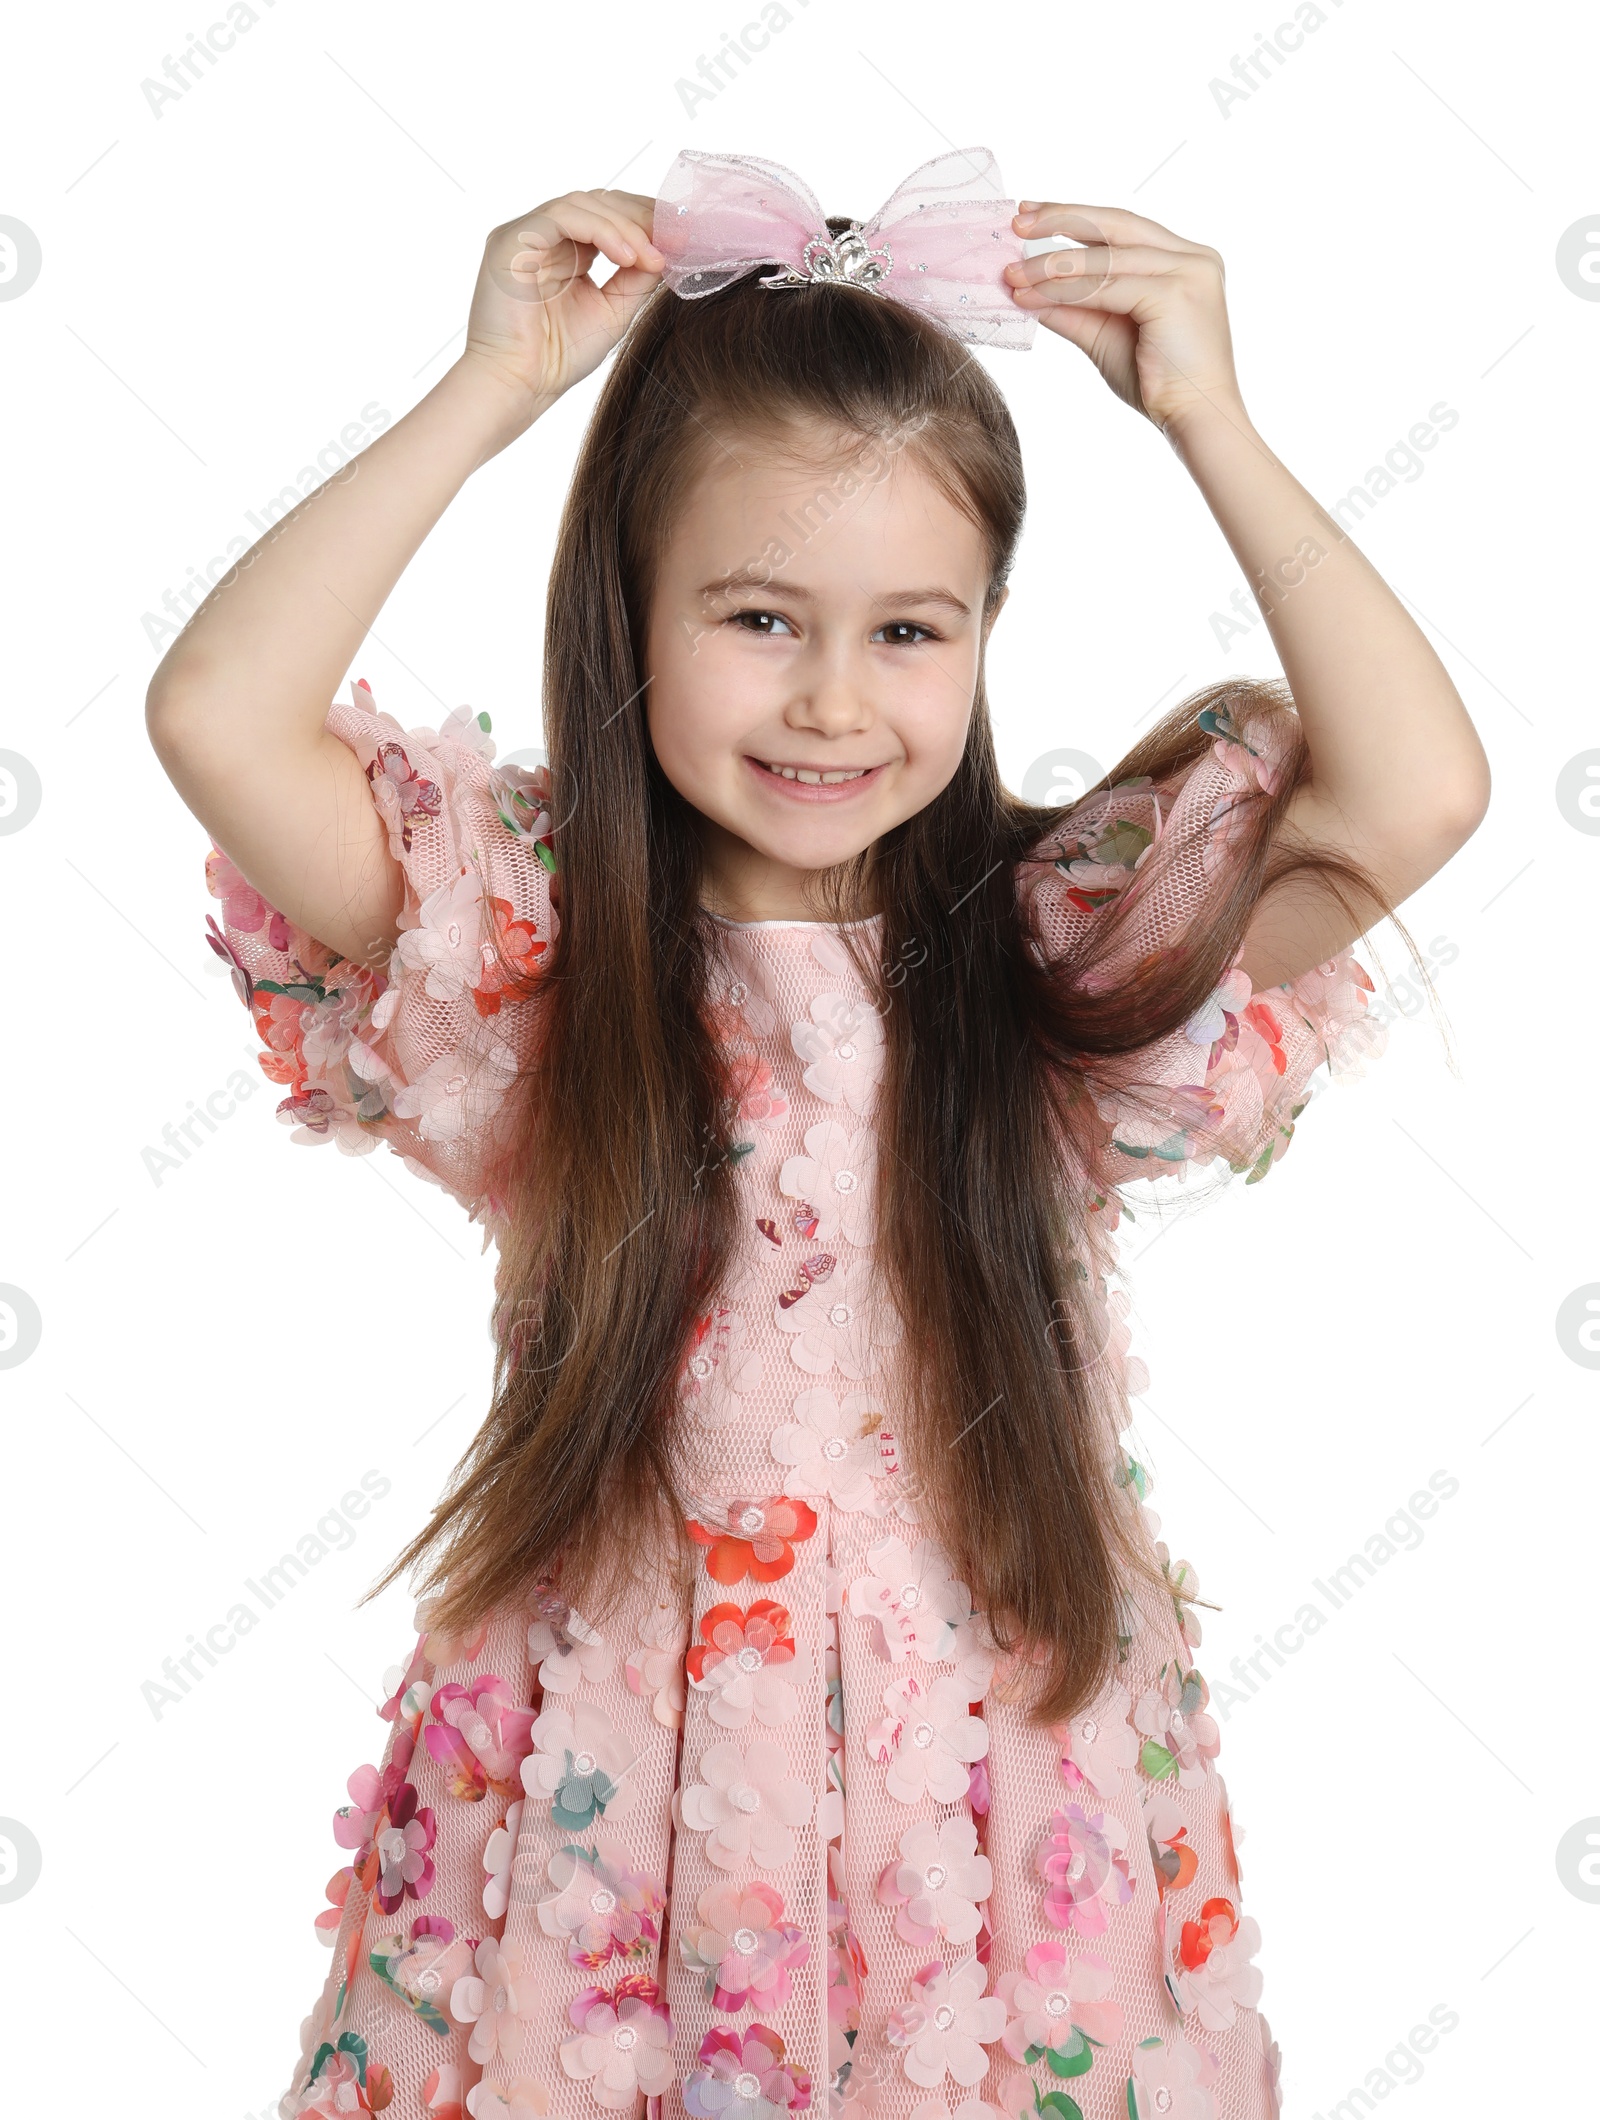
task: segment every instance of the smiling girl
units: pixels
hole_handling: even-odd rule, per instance
[[[1254,430],[1235,379],[1218,253],[1120,209],[1009,202],[977,149],[928,164],[865,229],[831,221],[789,173],[743,158],[680,156],[659,197],[571,192],[490,234],[460,359],[420,403],[219,583],[156,672],[147,718],[163,766],[210,833],[214,927],[299,1137],[391,1148],[460,1201],[498,1247],[494,1403],[433,1516],[383,1579],[426,1561],[425,1598],[380,1761],[352,1774],[325,1930],[336,1953],[283,2114],[566,2115],[636,2108],[754,2120],[801,2112],[1260,2120],[1279,2103],[1186,1566],[1171,1561],[1121,1436],[1142,1381],[1114,1284],[1119,1187],[1221,1165],[1259,1180],[1285,1151],[1315,1071],[1373,1050],[1353,940],[1449,859],[1485,812],[1485,758],[1451,682],[1399,601]],[[1023,803],[1000,782],[983,668],[1024,516],[1018,437],[976,345],[1026,348],[1036,321],[1077,348],[1174,447],[1262,600],[1287,681],[1214,685],[1170,711],[1101,784],[1063,811]],[[349,703],[327,703],[407,562],[461,485],[613,351],[563,516],[547,606],[544,771],[498,766],[486,714],[403,730],[357,679]],[[1081,244],[1024,257],[1023,238],[1065,234]]]

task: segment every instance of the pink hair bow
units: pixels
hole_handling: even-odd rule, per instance
[[[713,294],[759,264],[777,268],[760,282],[766,288],[800,287],[816,281],[845,281],[918,310],[960,339],[1022,351],[1032,343],[1036,318],[1013,302],[1002,269],[1025,255],[1011,224],[1016,202],[1004,196],[993,153],[980,147],[941,154],[913,171],[872,218],[835,237],[817,200],[804,183],[784,167],[753,157],[682,151],[668,172],[656,200],[652,240],[667,259],[665,284],[686,300]]]

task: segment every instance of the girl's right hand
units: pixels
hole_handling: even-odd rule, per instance
[[[596,367],[618,341],[645,298],[658,285],[665,260],[650,242],[655,200],[643,195],[604,190],[569,192],[494,229],[488,239],[470,311],[464,360],[482,364],[532,419]],[[601,283],[589,277],[591,268],[602,254],[619,268]]]

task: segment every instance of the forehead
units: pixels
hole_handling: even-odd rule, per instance
[[[935,581],[943,573],[969,587],[987,573],[983,538],[977,527],[932,477],[913,445],[812,434],[803,445],[745,434],[729,434],[709,445],[665,545],[662,578],[682,585],[763,567],[780,583],[785,569],[821,588],[859,588],[870,594],[890,577]]]

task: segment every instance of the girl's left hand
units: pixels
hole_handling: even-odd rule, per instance
[[[1086,247],[1043,252],[1004,268],[1015,301],[1088,355],[1115,393],[1162,429],[1206,402],[1243,413],[1225,304],[1223,261],[1215,249],[1185,240],[1153,221],[1120,209],[1021,201],[1012,226],[1023,239],[1063,235]]]

